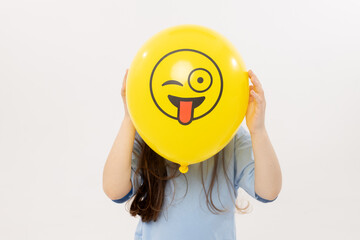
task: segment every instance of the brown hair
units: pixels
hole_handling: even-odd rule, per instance
[[[140,161],[134,175],[140,174],[142,182],[135,194],[132,203],[131,201],[130,214],[133,216],[139,215],[144,223],[145,222],[156,221],[163,206],[165,188],[167,180],[170,180],[182,174],[178,171],[179,165],[166,160],[151,149],[145,142],[141,142],[137,139],[135,139],[141,147]],[[201,166],[201,179],[206,198],[207,205],[210,211],[215,214],[228,211],[228,209],[220,209],[215,206],[212,200],[213,187],[218,178],[218,168],[220,155],[224,173],[227,182],[227,186],[230,192],[229,185],[232,185],[230,180],[226,172],[225,163],[222,151],[221,151],[214,156],[214,166],[212,170],[212,176],[209,188],[207,191],[205,188],[203,174],[203,162],[200,162]],[[249,206],[249,201],[245,208],[242,208],[233,202],[239,213],[247,213]],[[168,177],[167,171],[167,167],[173,171]],[[184,175],[187,182],[186,174]]]

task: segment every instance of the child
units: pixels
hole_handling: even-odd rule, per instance
[[[121,127],[110,152],[104,168],[103,179],[103,188],[106,195],[116,203],[122,203],[133,197],[130,209],[131,216],[139,215],[141,218],[136,229],[135,238],[144,240],[153,239],[159,240],[168,239],[206,240],[217,239],[236,240],[235,217],[234,219],[235,207],[242,212],[247,209],[236,206],[235,201],[237,197],[239,187],[243,188],[252,197],[264,203],[275,201],[281,189],[282,181],[281,170],[275,153],[266,131],[264,122],[265,114],[265,101],[263,89],[255,74],[250,69],[249,76],[251,81],[249,103],[246,115],[246,122],[250,135],[243,127],[239,128],[234,137],[219,153],[207,160],[196,164],[190,165],[187,174],[181,174],[178,170],[179,165],[163,158],[153,151],[141,138],[137,133],[130,119],[126,104],[125,90],[126,72],[123,83],[122,92],[125,114]]]

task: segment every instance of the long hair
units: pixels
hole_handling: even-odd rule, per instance
[[[182,174],[178,170],[179,165],[170,163],[151,149],[145,142],[141,142],[135,138],[137,142],[141,147],[140,160],[134,175],[141,175],[142,183],[134,195],[133,200],[131,203],[130,214],[133,216],[139,215],[144,223],[145,222],[156,221],[162,209],[164,201],[164,195],[166,182]],[[220,152],[214,155],[214,166],[212,170],[212,175],[209,189],[205,188],[203,176],[203,162],[200,163],[202,185],[205,193],[207,206],[212,213],[217,214],[228,211],[226,208],[220,209],[215,206],[212,200],[213,187],[216,181],[218,181],[218,170],[220,162],[222,162],[223,169],[229,191],[230,191],[229,185],[232,185],[230,180],[226,172],[225,161],[221,150]],[[233,201],[238,213],[246,213],[249,208],[249,201],[245,208],[242,208]],[[171,172],[168,177],[167,167],[169,168]],[[187,193],[188,184],[187,183],[186,193]],[[184,174],[186,181],[187,182],[186,175]],[[219,188],[218,183],[217,186]]]

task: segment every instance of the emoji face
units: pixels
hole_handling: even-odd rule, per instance
[[[213,59],[204,53],[193,49],[180,49],[168,53],[157,62],[152,71],[150,81],[150,92],[154,103],[161,112],[168,117],[178,121],[181,125],[189,125],[192,121],[200,119],[211,113],[218,103],[221,97],[223,89],[223,81],[220,69]]]

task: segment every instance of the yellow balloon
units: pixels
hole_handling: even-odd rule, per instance
[[[206,160],[224,148],[234,136],[245,116],[247,108],[249,95],[249,84],[248,75],[244,63],[235,48],[228,40],[218,33],[205,27],[194,25],[181,25],[166,29],[155,35],[145,43],[136,55],[129,69],[126,90],[126,97],[129,114],[139,134],[148,145],[161,156],[180,165],[179,171],[185,174],[188,170],[188,165],[197,163]]]

